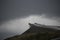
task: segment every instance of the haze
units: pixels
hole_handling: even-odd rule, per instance
[[[17,35],[22,33],[28,29],[29,29],[29,27],[28,23],[37,23],[47,25],[55,25],[60,26],[60,0],[0,0],[1,7],[0,8],[1,8],[0,11],[1,9],[0,16],[0,40],[3,40],[4,38],[12,36]]]

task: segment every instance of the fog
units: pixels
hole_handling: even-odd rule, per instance
[[[24,32],[28,29],[29,29],[29,27],[28,23],[37,23],[47,25],[59,25],[60,27],[60,0],[0,0],[0,7],[1,5],[0,9],[1,7],[0,11],[1,9],[0,16],[0,40],[2,40],[8,37],[10,37],[16,35],[22,34]]]
[[[11,20],[3,22],[0,26],[0,36],[1,34],[0,39],[5,39],[5,38],[17,35],[21,34],[26,31],[26,30],[30,28],[31,27],[27,24],[29,23],[37,23],[47,25],[60,25],[60,24],[57,20],[50,18],[48,18],[44,15],[38,16],[40,15],[30,15],[30,16],[22,18],[18,18]]]

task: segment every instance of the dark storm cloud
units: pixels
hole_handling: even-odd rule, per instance
[[[59,10],[60,2],[59,4],[60,1],[58,0],[0,0],[1,6],[0,20],[1,21],[9,20],[12,19],[22,17],[28,16],[34,14],[32,15],[37,14],[38,15],[45,14],[47,16],[52,17],[50,16],[55,17],[60,17],[60,10],[59,12],[60,8]]]

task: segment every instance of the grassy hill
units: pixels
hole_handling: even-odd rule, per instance
[[[60,30],[58,30],[50,28],[44,28],[48,26],[43,25],[38,26],[40,27],[33,25],[35,24],[30,24],[31,27],[26,31],[22,34],[20,35],[16,35],[16,36],[5,39],[6,40],[49,40],[60,37]],[[50,27],[50,26],[49,25],[49,27]],[[53,27],[53,26],[52,25],[52,27]]]
[[[13,37],[5,39],[6,40],[50,40],[54,38],[60,37],[60,33],[52,32],[43,32],[45,33],[41,32],[43,33],[32,33],[21,35],[17,35]]]

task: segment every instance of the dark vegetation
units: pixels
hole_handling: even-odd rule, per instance
[[[16,35],[16,36],[5,39],[6,40],[49,40],[60,37],[60,30],[57,30],[48,28],[44,28],[33,26],[31,26],[30,29],[27,30],[27,31],[20,35]]]
[[[24,35],[26,34],[22,35],[18,35],[4,40],[50,40],[54,38],[60,37],[60,33],[51,32],[47,32],[45,33],[31,33]]]

